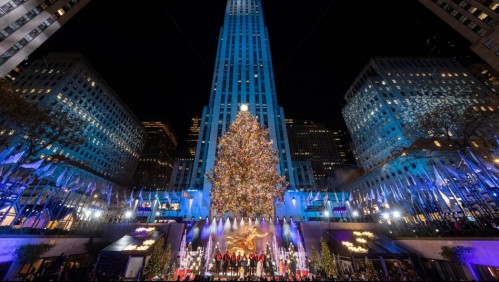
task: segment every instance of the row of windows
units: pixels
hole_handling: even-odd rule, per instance
[[[59,9],[56,13],[52,15],[39,25],[33,30],[23,38],[6,51],[0,56],[0,65],[4,64],[6,61],[27,45],[36,37],[40,34],[46,29],[53,23],[59,19],[65,12],[69,10],[81,0],[72,0],[63,7],[64,8]]]

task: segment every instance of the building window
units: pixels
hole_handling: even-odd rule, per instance
[[[494,41],[489,39],[488,41],[487,39],[487,41],[482,44],[489,49],[491,49],[496,45]]]

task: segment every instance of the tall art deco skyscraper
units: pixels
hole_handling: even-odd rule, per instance
[[[214,167],[218,140],[229,127],[243,103],[248,105],[250,113],[256,115],[264,128],[268,128],[270,138],[273,143],[274,149],[278,151],[280,160],[279,171],[281,175],[285,175],[289,183],[288,190],[294,190],[295,186],[284,119],[283,109],[278,106],[271,59],[268,34],[263,21],[262,7],[260,0],[229,0],[225,12],[224,24],[221,29],[209,103],[203,110],[201,125],[193,168],[190,188],[187,192],[188,197],[193,196],[193,200],[186,203],[182,209],[188,215],[205,217],[209,215],[211,182],[204,176]]]

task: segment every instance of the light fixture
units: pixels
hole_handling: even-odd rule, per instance
[[[248,104],[241,104],[240,109],[242,111],[248,111]]]
[[[383,213],[382,216],[383,219],[388,220],[390,217],[391,216],[387,213]]]
[[[125,212],[125,218],[131,218],[132,216],[132,212],[128,210],[128,211]]]
[[[359,216],[359,212],[355,210],[352,212],[352,216],[354,217],[358,217]]]

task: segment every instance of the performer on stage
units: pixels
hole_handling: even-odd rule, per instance
[[[222,260],[223,258],[223,275],[227,275],[229,267],[230,260],[230,256],[228,252],[226,250],[225,255],[224,253]]]
[[[252,250],[251,252],[250,250],[249,257],[249,274],[252,275],[254,274],[256,265],[256,257]]]
[[[231,270],[231,274],[232,276],[235,271],[236,275],[237,275],[238,271],[237,273],[237,258],[235,252],[233,252],[230,258],[231,266],[230,272]]]
[[[216,251],[218,252],[215,255],[215,267],[216,275],[220,275],[221,269],[221,265],[223,257],[220,251]]]

